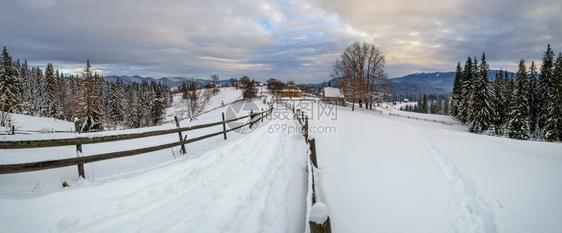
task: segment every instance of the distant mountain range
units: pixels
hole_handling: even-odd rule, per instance
[[[171,88],[180,86],[181,84],[190,80],[190,78],[180,77],[165,77],[157,79],[150,77],[143,77],[138,75],[130,76],[126,76],[109,75],[104,77],[105,81],[116,82],[119,78],[125,85],[130,85],[135,82],[140,83],[144,81],[153,82],[151,81],[158,82],[168,85]],[[198,84],[203,86],[213,82],[209,79],[194,79]],[[230,83],[230,78],[225,80],[219,80],[218,83],[223,84]]]
[[[453,87],[455,72],[432,72],[428,73],[415,73],[400,77],[390,79],[393,83],[393,87],[392,94],[393,98],[397,100],[405,98],[415,99],[415,97],[425,94],[430,94],[445,95],[451,93]],[[119,78],[123,83],[129,85],[135,82],[141,83],[143,81],[154,81],[163,83],[171,87],[179,87],[183,82],[187,82],[191,79],[183,77],[165,77],[157,79],[150,77],[142,77],[137,75],[131,76],[125,76],[109,75],[103,77],[108,81],[115,81]],[[328,82],[334,87],[338,87],[341,82],[341,78],[335,78],[326,82],[316,83],[310,83],[305,85],[317,89],[318,89],[324,85],[328,85]],[[198,85],[206,85],[212,82],[210,79],[195,79]],[[492,80],[499,70],[491,70],[489,76]],[[225,84],[230,83],[230,79],[221,79],[218,84]],[[510,76],[515,73],[509,72]]]
[[[414,99],[421,95],[426,94],[446,95],[452,92],[455,74],[455,72],[431,72],[429,73],[416,73],[407,75],[402,77],[393,78],[389,79],[393,82],[392,91],[392,99],[398,100],[406,98],[410,99]],[[328,81],[332,86],[337,87],[341,84],[341,78],[336,78]],[[493,79],[499,70],[490,70],[489,75],[490,79]],[[314,84],[310,84],[307,86],[315,87],[319,87],[324,83],[318,83]],[[511,76],[516,74],[509,72]]]

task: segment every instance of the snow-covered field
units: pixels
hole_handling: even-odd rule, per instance
[[[3,232],[218,232],[305,232],[307,182],[306,165],[307,147],[301,135],[288,136],[268,133],[269,124],[296,124],[292,120],[264,120],[251,134],[230,133],[226,142],[221,136],[187,145],[188,155],[181,155],[178,148],[125,158],[103,161],[85,165],[86,179],[79,179],[75,167],[17,174],[0,175],[0,223]],[[1,163],[6,164],[77,156],[74,147],[12,150],[0,150]],[[92,145],[84,145],[84,155],[156,145],[178,140],[175,135],[133,140],[129,143],[105,143],[103,147]],[[182,126],[220,121],[223,108],[201,115],[200,121],[181,121]],[[38,134],[28,135],[5,136],[3,140],[13,140],[50,137],[57,138],[75,136],[72,134]],[[99,135],[145,131],[164,128],[175,128],[173,124],[157,127],[111,132],[95,133]],[[189,137],[215,132],[223,128],[217,127],[195,132],[188,131]],[[62,188],[62,182],[70,184],[71,188]],[[225,95],[233,95],[228,92],[221,92]]]
[[[352,112],[348,108],[338,108],[336,117],[321,116],[310,123],[317,127],[335,126],[337,133],[315,133],[319,166],[316,174],[318,200],[328,204],[333,232],[363,232],[367,229],[371,232],[562,232],[562,181],[562,144],[514,140],[468,133],[465,126],[454,126],[403,118],[398,118],[362,109]],[[440,119],[444,117],[423,114],[426,118],[436,117]]]
[[[316,140],[319,168],[315,170],[317,200],[327,204],[333,232],[562,232],[562,143],[534,142],[472,134],[463,125],[452,125],[388,116],[393,110],[380,109],[383,113],[361,109],[352,112],[350,107],[329,107],[308,101],[296,104],[310,116],[310,133]],[[305,222],[307,177],[306,170],[307,146],[299,132],[297,123],[278,110],[273,119],[267,120],[250,134],[229,133],[227,141],[220,136],[187,145],[188,155],[179,155],[179,148],[85,165],[86,179],[78,179],[76,167],[0,176],[0,224],[3,232],[254,232],[308,232]],[[0,163],[5,164],[77,156],[74,147],[0,150]],[[178,140],[177,134],[139,140],[84,146],[85,155],[156,145]],[[208,109],[219,108],[204,114],[196,121],[183,120],[180,125],[185,126],[219,121],[227,106],[220,108],[221,102],[228,103],[240,97],[239,90],[226,90],[215,97]],[[35,134],[31,135],[1,136],[6,140],[76,137],[74,134]],[[172,123],[158,127],[94,134],[103,135],[171,128],[176,126]],[[188,138],[222,130],[218,127],[188,133]],[[422,114],[426,117],[455,122],[451,117]],[[67,181],[71,188],[62,188],[61,183]],[[255,100],[259,107],[267,107],[259,100]]]

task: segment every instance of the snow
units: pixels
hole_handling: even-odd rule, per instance
[[[82,231],[105,232],[171,231],[210,232],[305,232],[306,204],[306,156],[307,147],[301,135],[270,134],[267,127],[272,124],[296,124],[291,120],[274,120],[265,123],[252,133],[231,138],[214,149],[210,149],[199,156],[184,156],[160,165],[93,180],[76,179],[76,168],[72,167],[70,172],[62,176],[71,179],[70,188],[62,188],[60,179],[59,188],[32,192],[30,185],[27,193],[15,192],[6,186],[17,186],[12,179],[25,174],[32,174],[57,179],[60,175],[54,170],[21,174],[1,175],[0,197],[0,222],[4,232],[71,232]],[[144,159],[136,156],[120,159],[125,163]],[[169,151],[160,151],[158,155],[170,157]],[[121,143],[110,145],[115,149],[121,149]],[[107,164],[120,162],[110,159]],[[8,154],[2,149],[2,156]]]
[[[453,116],[443,115],[428,114],[413,112],[397,110],[401,107],[405,107],[405,105],[417,105],[417,102],[410,102],[408,103],[400,103],[396,105],[385,103],[380,104],[380,107],[376,107],[377,110],[382,112],[383,114],[388,116],[392,114],[397,114],[399,117],[412,118],[423,121],[429,121],[433,122],[434,121],[446,124],[452,125],[456,124],[458,125],[462,124],[460,121],[452,117]],[[395,115],[392,117],[396,117]]]
[[[52,118],[46,118],[34,117],[20,114],[16,114],[10,113],[9,115],[13,122],[12,124],[15,126],[16,134],[19,131],[25,133],[33,133],[31,132],[25,132],[28,131],[43,132],[48,133],[54,131],[61,131],[74,132],[75,127],[73,122],[68,122],[63,120]],[[2,133],[2,131],[6,131],[6,129],[0,129]]]
[[[294,103],[309,115],[310,138],[315,138],[319,168],[312,168],[308,159],[308,146],[297,131],[298,123],[279,114],[261,123],[256,130],[248,134],[228,133],[228,141],[219,136],[186,145],[188,155],[179,154],[179,147],[136,156],[85,164],[86,179],[78,178],[76,166],[28,173],[0,175],[0,223],[3,232],[163,232],[308,232],[308,220],[319,222],[329,215],[333,232],[562,232],[562,204],[562,143],[523,141],[469,133],[466,127],[450,117],[399,111],[385,104],[376,111],[338,106],[331,108],[313,101],[300,102]],[[75,146],[55,148],[0,150],[0,163],[5,164],[73,157],[77,156]],[[178,140],[177,134],[141,139],[83,146],[84,156],[162,144]],[[197,121],[182,120],[181,127],[220,121],[228,106],[221,106],[239,98],[239,90],[231,89],[220,92]],[[71,133],[16,135],[3,135],[1,140],[35,140],[47,138],[68,138],[143,132],[153,130],[175,128],[175,122],[156,127],[75,135]],[[34,130],[50,125],[51,119],[21,117],[15,121],[31,126],[31,120],[39,123]],[[222,125],[211,128],[185,132],[191,138],[222,130]],[[317,202],[312,208],[310,186],[313,178],[307,170],[313,170]],[[390,117],[389,113],[398,113],[409,117]],[[260,107],[266,107],[260,99],[253,101]],[[432,120],[452,122],[456,124],[443,124]],[[415,116],[430,120],[415,120]],[[64,181],[70,188],[61,187]],[[278,111],[287,111],[279,106]]]
[[[324,203],[318,202],[312,206],[309,218],[311,222],[313,222],[317,224],[324,224],[326,221],[328,217],[328,208]]]
[[[515,140],[468,133],[466,127],[461,125],[449,125],[386,115],[388,111],[382,113],[361,109],[352,112],[349,107],[338,107],[336,119],[321,116],[310,122],[311,126],[337,126],[337,135],[315,133],[319,168],[315,171],[318,200],[329,206],[333,232],[363,232],[367,229],[374,232],[558,232],[562,230],[562,208],[562,184],[558,178],[562,176],[562,144]],[[422,114],[429,119],[440,119],[445,116]]]

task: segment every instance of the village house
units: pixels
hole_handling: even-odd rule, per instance
[[[294,98],[300,98],[301,96],[301,90],[293,84],[288,84],[281,92],[281,97]]]
[[[322,91],[322,100],[324,103],[328,103],[338,105],[345,106],[345,98],[344,96],[338,88],[329,87],[325,87]]]

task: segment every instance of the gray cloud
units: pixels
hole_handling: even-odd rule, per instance
[[[106,74],[120,74],[160,77],[167,76],[208,77],[215,72],[224,78],[246,76],[263,80],[272,77],[300,82],[322,81],[327,79],[332,66],[342,50],[354,41],[372,41],[384,50],[387,56],[387,71],[391,77],[419,71],[452,70],[458,60],[463,60],[469,55],[478,57],[485,51],[492,67],[515,67],[519,58],[539,61],[547,43],[551,43],[554,49],[559,49],[562,30],[561,3],[556,1],[451,1],[447,0],[395,1],[350,0],[342,1],[302,0],[285,1],[203,0],[168,0],[156,1],[119,0],[82,1],[63,0],[0,1],[0,22],[0,37],[1,45],[6,45],[14,58],[27,59],[30,64],[44,66],[48,61],[67,72],[81,69],[87,59]]]
[[[520,59],[539,61],[549,42],[556,49],[560,49],[562,39],[562,2],[556,0],[524,1],[519,0],[477,1],[422,0],[418,1],[397,0],[393,1],[363,0],[333,1],[318,0],[320,4],[330,11],[337,12],[342,20],[374,36],[373,40],[381,46],[393,60],[389,62],[389,66],[403,67],[405,72],[391,71],[397,74],[410,72],[414,66],[421,70],[442,69],[453,70],[457,60],[464,60],[468,55],[480,57],[484,51],[493,68],[506,67],[515,67]]]

